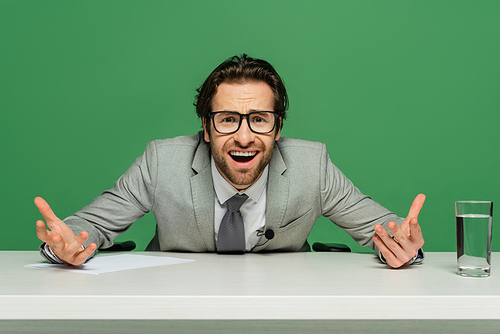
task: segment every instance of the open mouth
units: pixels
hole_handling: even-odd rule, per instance
[[[245,163],[249,162],[256,156],[257,152],[257,151],[248,152],[248,151],[242,152],[244,151],[231,151],[229,154],[233,160],[239,163]]]

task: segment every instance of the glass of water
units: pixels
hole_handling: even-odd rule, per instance
[[[492,223],[493,203],[490,201],[455,201],[456,221],[457,250],[458,274],[465,277],[486,277],[490,276],[491,260]]]

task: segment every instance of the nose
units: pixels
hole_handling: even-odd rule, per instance
[[[255,140],[255,136],[253,132],[250,129],[248,123],[248,118],[244,119],[243,119],[240,127],[238,131],[236,132],[234,136],[234,140],[239,143],[242,147],[246,147]]]

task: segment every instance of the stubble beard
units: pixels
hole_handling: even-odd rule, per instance
[[[220,152],[215,150],[210,141],[212,155],[216,166],[223,177],[239,190],[246,189],[256,182],[270,161],[272,157],[274,149],[274,144],[267,149],[263,146],[258,145],[259,155],[263,155],[257,165],[251,168],[245,168],[236,170],[229,165],[225,153],[226,151],[223,147]]]

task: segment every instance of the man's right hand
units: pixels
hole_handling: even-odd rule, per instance
[[[97,246],[94,242],[84,249],[82,247],[88,237],[88,233],[83,231],[76,237],[71,229],[61,220],[55,215],[46,201],[40,197],[36,197],[34,201],[41,214],[42,214],[50,230],[47,230],[44,222],[40,220],[36,222],[36,229],[38,238],[49,245],[53,252],[62,260],[70,264],[77,266],[83,264],[92,253],[96,250]]]

